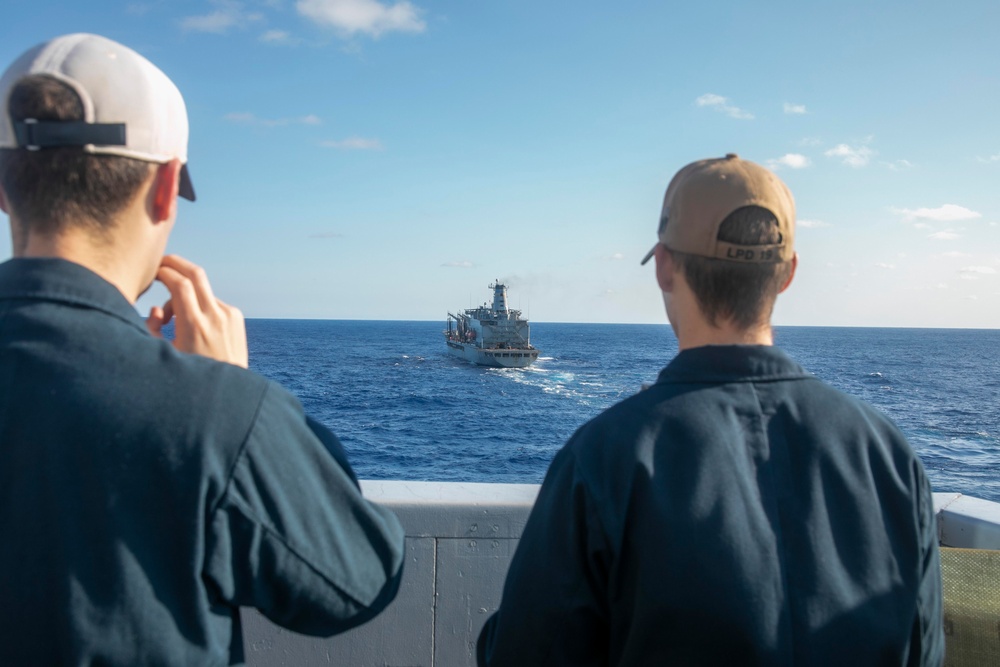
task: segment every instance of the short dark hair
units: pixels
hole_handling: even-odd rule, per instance
[[[703,257],[671,250],[672,256],[683,272],[685,278],[692,290],[704,315],[714,327],[720,319],[728,320],[738,327],[746,329],[769,321],[777,295],[785,284],[791,272],[791,261],[775,263],[750,263]],[[745,206],[732,213],[720,224],[717,240],[740,245],[763,245],[780,243],[780,235],[776,218],[769,210],[756,206]]]
[[[38,150],[16,149],[0,149],[0,184],[6,195],[10,206],[28,230],[46,235],[60,231],[73,221],[78,221],[98,233],[107,232],[113,216],[131,202],[151,171],[150,163],[127,157],[89,154],[76,147],[57,147]],[[84,120],[84,108],[78,94],[66,83],[47,75],[31,75],[22,79],[13,87],[9,96],[8,109],[12,121],[33,118],[40,120]]]

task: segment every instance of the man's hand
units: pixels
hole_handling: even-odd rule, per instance
[[[153,307],[146,322],[148,330],[155,336],[162,337],[162,328],[174,318],[175,324],[174,347],[183,352],[198,354],[245,368],[248,368],[248,351],[243,313],[239,309],[215,298],[204,269],[176,255],[168,255],[163,258],[156,277],[170,292],[171,298],[161,307]]]

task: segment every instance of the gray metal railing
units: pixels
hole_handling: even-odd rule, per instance
[[[499,604],[504,577],[538,490],[538,485],[385,481],[361,481],[365,496],[395,510],[406,532],[406,560],[403,580],[397,598],[381,615],[361,627],[329,639],[305,637],[276,627],[255,610],[243,610],[247,662],[256,667],[309,667],[313,665],[344,665],[352,667],[470,667],[475,665],[475,643],[483,623]],[[953,493],[936,493],[934,497],[942,545],[967,548],[1000,549],[1000,504]]]

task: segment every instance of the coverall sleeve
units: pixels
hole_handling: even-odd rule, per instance
[[[921,467],[918,467],[918,519],[923,540],[921,565],[922,569],[918,592],[918,618],[915,619],[911,643],[919,641],[919,647],[912,647],[909,664],[924,667],[937,667],[944,663],[945,641],[943,623],[943,597],[938,534],[930,484]]]
[[[297,400],[277,385],[270,384],[264,396],[255,421],[232,472],[227,489],[211,517],[206,544],[205,576],[226,604],[255,607],[276,624],[304,634],[330,636],[369,620],[391,602],[398,588],[403,563],[404,533],[392,512],[363,498],[336,437],[316,422],[307,421]]]
[[[584,666],[606,664],[608,651],[608,609],[606,592],[609,552],[598,518],[594,501],[577,472],[574,457],[567,447],[559,452],[550,467],[528,520],[508,572],[499,609],[486,623],[478,639],[477,658],[480,667]]]

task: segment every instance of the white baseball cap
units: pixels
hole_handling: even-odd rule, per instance
[[[179,90],[165,74],[145,58],[129,48],[101,36],[80,33],[62,36],[34,47],[23,54],[5,71],[0,81],[0,148],[38,150],[50,147],[80,146],[87,153],[122,156],[159,164],[178,158],[183,165],[180,176],[179,195],[194,202],[195,196],[187,166],[188,121],[185,104]],[[46,75],[64,82],[78,94],[84,109],[83,121],[59,121],[28,119],[12,121],[9,114],[9,94],[18,81],[29,75]]]

